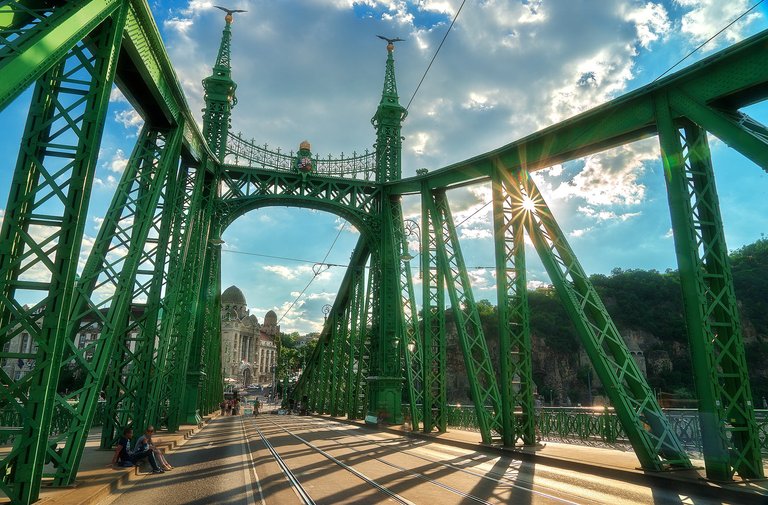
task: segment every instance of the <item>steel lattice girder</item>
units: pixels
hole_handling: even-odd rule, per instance
[[[682,290],[697,393],[705,463],[708,478],[716,480],[731,480],[735,471],[743,478],[763,478],[759,433],[756,423],[737,304],[715,184],[715,179],[706,134],[700,127],[687,122],[682,125],[682,135],[672,119],[667,102],[662,95],[658,101],[657,116],[659,124],[660,140]]]
[[[3,352],[0,357],[33,360],[34,369],[17,381],[0,372],[0,380],[5,386],[0,394],[0,405],[12,405],[20,411],[23,425],[12,430],[17,437],[13,448],[0,463],[6,477],[0,484],[0,489],[18,503],[29,503],[37,499],[46,452],[54,458],[53,449],[48,447],[47,437],[50,431],[60,366],[65,343],[68,309],[71,305],[77,266],[77,251],[81,243],[100,138],[125,16],[122,10],[103,23],[91,36],[88,46],[78,43],[63,60],[42,76],[36,85],[3,223],[0,242],[0,335],[4,344],[23,330],[30,334],[37,351],[13,357]],[[29,296],[42,296],[29,309],[19,298]]]
[[[522,202],[515,202],[512,194],[504,187],[509,183],[506,172],[497,169],[492,182],[497,295],[498,300],[500,372],[502,407],[503,441],[504,446],[513,446],[519,441],[529,446],[536,443],[532,369],[532,350],[526,276],[523,212],[516,212]],[[522,410],[520,418],[515,418],[514,411],[519,404]]]
[[[500,393],[475,302],[446,195],[441,191],[432,191],[433,199],[428,200],[428,208],[431,219],[431,230],[435,235],[438,268],[442,269],[452,307],[463,355],[483,443],[491,443],[494,432],[502,434]]]
[[[151,285],[163,281],[156,274],[155,264],[164,254],[153,241],[148,241],[152,229],[158,227],[163,217],[162,193],[169,185],[168,174],[174,170],[178,159],[181,140],[181,127],[169,132],[146,125],[129,162],[140,167],[131,168],[132,177],[125,180],[125,190],[131,192],[131,198],[126,202],[115,200],[110,208],[110,221],[105,220],[99,234],[100,238],[89,259],[88,278],[83,277],[84,285],[82,307],[91,309],[86,313],[79,309],[77,315],[95,315],[103,307],[108,307],[100,340],[103,347],[94,356],[94,370],[98,369],[93,384],[89,384],[91,402],[95,401],[102,386],[106,394],[105,416],[102,426],[101,447],[107,448],[112,446],[130,420],[144,414],[135,408],[137,388],[131,384],[138,374],[135,369],[151,365],[151,358],[149,363],[136,364],[147,346],[154,348],[155,331],[143,334],[137,326],[144,318],[135,316],[132,309],[138,301],[147,299]],[[97,284],[100,289],[114,288],[114,295],[99,304],[90,299]],[[123,258],[119,258],[119,251],[125,247],[129,253]],[[153,274],[146,280],[142,268],[148,269]],[[77,332],[74,328],[70,336],[73,342]],[[95,410],[95,404],[88,407]]]
[[[165,410],[172,401],[178,401],[178,397],[173,396],[173,376],[181,342],[178,330],[183,320],[184,312],[192,301],[190,294],[193,262],[193,238],[197,229],[202,199],[205,171],[184,165],[180,168],[178,177],[180,188],[176,195],[174,218],[171,224],[171,235],[166,290],[162,304],[166,309],[161,320],[155,371],[150,383],[150,404],[144,420],[146,424],[154,424],[159,427]]]
[[[513,211],[523,213],[526,229],[550,277],[592,363],[608,395],[625,432],[643,468],[658,471],[670,467],[691,468],[690,461],[641,372],[589,279],[581,267],[529,173],[518,169],[513,174],[514,183],[508,185],[508,191],[512,194],[516,207]]]
[[[419,331],[414,289],[409,260],[405,256],[408,252],[408,246],[400,201],[391,205],[390,221],[395,234],[395,252],[398,258],[400,290],[400,317],[403,323],[403,327],[400,339],[400,352],[404,359],[403,366],[405,382],[410,410],[410,422],[413,429],[418,431],[423,413],[419,407],[424,404],[423,389],[419,384],[423,376],[422,363],[422,343]]]
[[[119,0],[84,0],[72,2],[62,2],[55,8],[47,8],[30,9],[20,2],[8,2],[1,10],[13,12],[13,19],[10,26],[0,26],[0,110],[6,106],[32,83],[55,65],[77,44],[106,19],[115,13],[123,3]]]
[[[423,413],[423,432],[428,433],[435,428],[440,432],[445,432],[447,427],[446,349],[445,298],[445,280],[443,270],[438,267],[438,252],[437,235],[430,217],[430,209],[433,205],[432,195],[425,184],[422,188],[421,201],[422,218],[421,223],[421,264],[423,297],[422,308],[423,331],[422,335]]]
[[[167,189],[169,181],[166,175],[171,172],[178,156],[181,138],[181,129],[177,128],[169,136],[167,131],[153,129],[146,124],[131,156],[77,285],[67,332],[67,349],[62,362],[63,367],[79,366],[86,379],[83,387],[57,399],[59,405],[72,412],[73,417],[68,429],[56,438],[65,441],[55,476],[55,485],[68,485],[74,480],[89,429],[91,425],[113,351],[125,343],[131,333],[137,332],[136,325],[152,314],[145,314],[130,327],[132,302],[143,295],[149,296],[147,287],[141,283],[135,285],[140,266],[161,253],[157,246],[147,239],[152,228],[162,216],[161,194]],[[102,328],[99,339],[79,350],[76,338],[97,320]],[[93,296],[97,286],[100,293],[114,291],[98,302]],[[113,362],[113,373],[122,374],[122,365]],[[79,402],[73,407],[66,401],[77,396]],[[155,336],[153,331],[151,336],[143,335],[153,346]],[[107,416],[114,418],[114,409],[107,409]],[[124,388],[122,378],[111,377]],[[118,252],[127,249],[125,257]],[[115,440],[111,436],[108,445]],[[132,354],[130,347],[126,352]]]

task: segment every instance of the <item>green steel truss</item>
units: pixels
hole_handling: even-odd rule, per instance
[[[432,191],[432,198],[427,198],[427,206],[431,222],[429,232],[434,233],[437,252],[437,263],[445,281],[464,359],[465,368],[470,379],[469,383],[483,442],[491,443],[494,437],[502,434],[500,394],[494,368],[492,364],[463,258],[445,191]]]
[[[681,282],[696,387],[699,400],[699,412],[707,477],[714,480],[731,480],[735,471],[743,478],[764,478],[759,434],[755,418],[738,309],[723,230],[706,132],[697,125],[686,121],[678,126],[672,119],[667,101],[661,96],[658,101],[657,115],[659,134]]]
[[[422,429],[426,434],[436,429],[440,432],[445,432],[447,428],[446,350],[445,293],[445,276],[443,270],[438,267],[438,236],[431,221],[429,209],[433,206],[432,196],[426,184],[422,189],[421,198],[422,217],[421,222],[421,245],[422,303],[422,382],[423,386]]]
[[[519,211],[521,204],[505,186],[509,184],[507,172],[497,170],[492,182],[496,273],[499,326],[500,382],[501,389],[503,445],[512,446],[520,442],[530,446],[536,443],[535,425],[536,421],[534,412],[530,324],[525,265],[524,226],[523,218],[526,214]],[[522,409],[519,416],[514,415],[517,405]]]
[[[151,423],[173,430],[215,409],[223,390],[219,325],[220,235],[235,218],[255,208],[277,205],[322,209],[349,220],[362,235],[320,341],[293,393],[317,411],[377,422],[400,422],[401,399],[407,398],[413,426],[428,432],[447,429],[444,296],[450,298],[484,443],[500,435],[504,445],[535,443],[523,229],[527,231],[576,327],[644,469],[689,468],[689,461],[528,172],[659,134],[699,400],[707,476],[715,480],[761,478],[763,469],[741,333],[706,133],[710,132],[768,171],[768,129],[739,109],[768,98],[768,33],[762,33],[643,88],[498,149],[446,167],[401,180],[401,125],[407,113],[398,100],[392,44],[388,44],[382,97],[372,122],[376,132],[375,153],[328,160],[326,170],[305,175],[269,165],[267,157],[283,164],[285,155],[226,145],[236,87],[231,74],[231,17],[227,20],[213,73],[205,80],[206,102],[203,133],[197,128],[145,0],[0,0],[0,111],[32,85],[31,103],[0,232],[0,362],[19,364],[13,378],[0,367],[0,440],[8,445],[0,461],[0,492],[25,505],[36,500],[44,477],[56,485],[72,484],[99,401],[106,402],[102,446],[110,446],[118,429],[129,422],[140,429]],[[453,187],[488,181],[492,182],[501,361],[497,368],[488,355],[445,192]],[[113,81],[143,117],[145,125],[84,267],[77,270],[95,165]],[[422,312],[416,307],[400,202],[407,193],[421,195]],[[62,369],[86,374],[83,388],[58,395],[57,386]],[[240,153],[261,156],[251,168],[224,164],[225,154]],[[79,345],[90,324],[99,325],[100,338]],[[70,417],[54,427],[54,410]]]
[[[610,317],[587,275],[583,270],[529,173],[518,169],[512,176],[512,183],[506,186],[514,201],[514,212],[523,213],[522,220],[567,312],[574,323],[582,344],[596,371],[643,468],[657,470],[672,467],[690,468],[690,461],[661,409],[651,389]]]
[[[37,500],[44,459],[56,455],[48,444],[60,367],[63,362],[68,318],[74,292],[78,252],[81,244],[99,144],[126,11],[122,8],[92,32],[89,44],[77,43],[54,65],[43,73],[36,83],[0,236],[0,345],[20,334],[29,335],[30,346],[18,354],[2,353],[0,357],[24,361],[30,370],[17,379],[0,372],[0,410],[13,409],[19,413],[19,426],[2,427],[0,434],[14,434],[13,449],[0,460],[0,489],[17,503],[28,503]],[[20,301],[26,298],[37,300],[30,306]]]

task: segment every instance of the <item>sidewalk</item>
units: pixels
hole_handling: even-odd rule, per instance
[[[480,433],[453,429],[447,432],[426,434],[412,431],[404,426],[368,426],[361,420],[350,420],[322,415],[317,417],[365,427],[372,430],[383,431],[448,445],[478,452],[495,453],[534,463],[566,469],[644,485],[662,485],[675,488],[683,492],[695,491],[700,494],[735,503],[743,503],[768,504],[768,479],[757,480],[746,482],[737,480],[731,483],[719,483],[708,481],[705,476],[703,460],[691,460],[695,468],[688,470],[678,470],[663,472],[650,472],[642,470],[634,452],[619,449],[544,441],[540,447],[519,447],[511,449],[481,444]],[[768,476],[768,465],[764,472]]]
[[[71,487],[59,488],[47,487],[44,482],[40,492],[40,498],[37,504],[76,505],[90,505],[98,503],[113,493],[118,493],[125,489],[131,482],[145,477],[147,473],[137,473],[136,467],[115,469],[108,466],[115,451],[99,449],[101,430],[99,426],[90,430],[75,483]],[[176,433],[169,433],[163,430],[156,433],[157,445],[167,454],[171,454],[174,449],[182,445],[192,436],[220,413],[216,412],[203,418],[201,425],[182,425]],[[0,496],[0,504],[10,504],[10,499]]]

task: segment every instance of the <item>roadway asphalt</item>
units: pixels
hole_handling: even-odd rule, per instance
[[[169,461],[177,468],[163,475],[149,475],[138,480],[115,499],[100,504],[204,505],[213,504],[231,505],[346,504],[374,504],[383,503],[456,505],[470,503],[529,505],[556,504],[656,505],[765,504],[766,496],[749,496],[747,501],[725,502],[674,490],[671,483],[627,481],[608,475],[593,474],[491,452],[479,452],[470,448],[442,444],[389,432],[373,432],[360,426],[340,423],[321,418],[263,414],[257,417],[227,416],[215,418],[183,446],[169,455]]]

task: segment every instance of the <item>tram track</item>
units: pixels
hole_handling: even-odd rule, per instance
[[[481,504],[488,504],[492,503],[482,498],[403,466],[386,460],[381,457],[373,456],[368,452],[357,449],[348,444],[335,440],[334,442],[338,447],[366,456],[368,461],[375,461],[399,472],[458,496],[465,500]],[[541,498],[564,504],[575,505],[584,501],[576,502],[554,495],[533,489],[519,484],[508,478],[495,478],[465,469],[452,464],[414,454],[408,450],[409,456],[455,471],[460,471],[475,478],[487,479],[493,482],[535,495]],[[323,449],[269,418],[265,418],[267,422],[294,438],[304,445],[360,478],[400,503],[413,503],[370,478],[333,456]],[[330,428],[334,431],[344,432],[348,435],[365,440],[369,444],[385,448],[392,448],[384,444],[351,432],[350,430]],[[313,425],[328,429],[334,423],[312,423]]]
[[[503,484],[522,491],[526,491],[544,498],[551,499],[565,504],[576,505],[580,503],[584,503],[582,497],[574,496],[574,498],[582,500],[577,502],[541,491],[528,486],[522,485],[514,480],[499,474],[497,478],[489,475],[470,470],[461,466],[431,458],[415,453],[410,449],[404,449],[399,452],[404,453],[412,457],[478,478],[488,480],[498,484]],[[387,448],[391,445],[404,441],[409,443],[412,441],[408,437],[400,435],[394,435],[391,444],[373,440],[370,437],[361,435],[348,428],[338,428],[339,423],[331,421],[311,423],[317,426],[334,431],[346,433],[350,436],[364,440],[369,444],[376,445],[383,448]],[[342,442],[335,441],[337,444],[345,446],[350,450],[358,453],[362,452]],[[397,465],[386,462],[384,463],[397,468]],[[540,484],[536,484],[537,487],[547,487]],[[535,485],[530,482],[530,486]]]

